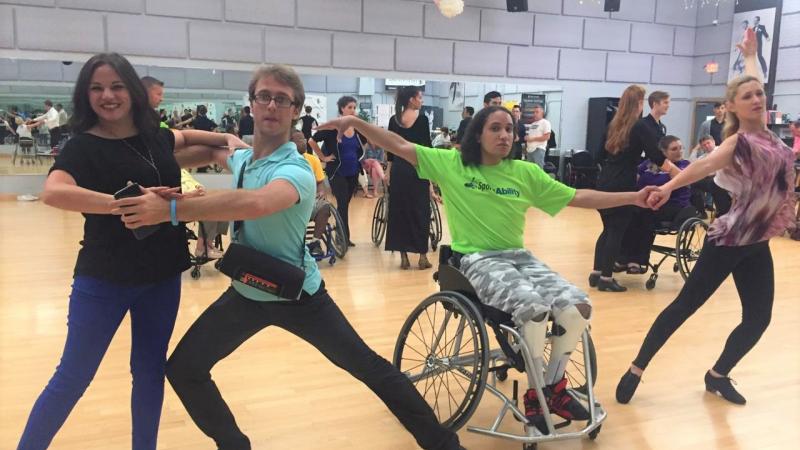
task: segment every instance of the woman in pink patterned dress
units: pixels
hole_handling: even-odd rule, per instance
[[[718,360],[705,376],[705,389],[737,404],[745,404],[745,398],[735,390],[728,375],[731,370],[758,341],[770,322],[774,295],[774,272],[769,239],[782,233],[794,224],[793,203],[794,170],[792,150],[767,128],[765,121],[766,97],[755,57],[756,45],[754,31],[748,30],[740,47],[745,60],[745,75],[729,82],[726,95],[727,116],[722,145],[707,157],[692,164],[650,197],[651,207],[658,207],[666,202],[673,190],[690,184],[716,171],[715,182],[732,194],[734,201],[729,213],[715,221],[711,226],[698,261],[677,298],[661,312],[651,327],[636,358],[620,380],[615,394],[619,403],[629,403],[647,365],[672,334],[696,311],[703,305],[729,275],[733,275],[742,306],[742,321],[731,333]]]

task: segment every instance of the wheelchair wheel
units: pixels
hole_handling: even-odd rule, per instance
[[[437,248],[438,244],[442,238],[442,222],[440,209],[436,201],[431,201],[431,219],[429,231],[431,247],[434,252]]]
[[[331,203],[326,203],[323,207],[328,209],[329,214],[328,222],[325,227],[321,241],[326,258],[334,256],[339,259],[344,257],[348,249],[347,239],[343,225],[343,221],[335,207]]]
[[[482,316],[471,300],[456,292],[445,292],[432,295],[418,305],[403,325],[394,350],[393,364],[408,377],[433,410],[441,424],[455,431],[462,427],[471,417],[478,405],[486,385],[489,360],[488,339]]]
[[[586,369],[584,359],[584,355],[583,336],[582,336],[572,353],[566,367],[565,376],[567,379],[569,388],[588,396]],[[597,361],[595,348],[590,334],[587,334],[589,338],[588,343],[589,358],[591,365],[592,386],[596,385],[597,377]],[[548,338],[544,351],[544,367],[547,367],[550,358],[551,340]],[[550,332],[547,333],[549,338]]]
[[[372,241],[376,246],[380,246],[385,234],[387,226],[388,208],[388,197],[385,195],[380,197],[376,203],[372,221],[372,231],[371,235]]]
[[[701,252],[709,224],[698,218],[690,218],[681,225],[677,234],[676,243],[676,257],[679,270],[685,282],[688,278],[690,273]]]

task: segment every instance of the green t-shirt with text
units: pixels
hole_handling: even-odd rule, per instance
[[[416,145],[418,177],[437,183],[441,188],[445,211],[451,236],[453,250],[465,254],[489,250],[522,249],[526,210],[533,206],[553,216],[566,206],[574,197],[576,190],[554,180],[537,165],[525,161],[513,160],[504,160],[498,165],[465,166],[458,151],[428,148]]]

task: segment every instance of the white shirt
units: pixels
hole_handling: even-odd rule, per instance
[[[51,130],[59,127],[59,115],[58,111],[56,111],[54,107],[50,107],[50,109],[43,115],[35,118],[34,121],[38,121],[44,119],[44,123],[47,127],[47,128]]]
[[[527,131],[526,134],[526,139],[527,143],[526,150],[529,153],[538,148],[546,149],[547,144],[547,140],[539,141],[531,141],[529,137],[539,137],[551,132],[551,123],[546,119],[543,118],[526,126]]]
[[[23,123],[18,126],[16,131],[17,135],[21,138],[27,138],[32,139],[32,135],[29,127]]]
[[[65,110],[63,109],[58,113],[59,121],[59,127],[66,125],[68,121],[68,116]]]

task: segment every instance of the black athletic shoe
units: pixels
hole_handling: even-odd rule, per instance
[[[571,395],[567,389],[567,379],[563,378],[558,383],[548,386],[550,394],[547,400],[548,407],[551,413],[554,413],[562,418],[569,420],[587,420],[591,417],[588,409],[579,401]]]
[[[707,392],[718,394],[726,400],[735,404],[742,405],[746,405],[746,399],[733,387],[734,381],[728,377],[714,377],[708,371],[705,375],[705,384]]]
[[[607,280],[600,278],[597,286],[600,291],[622,292],[627,291],[627,288],[619,284],[615,279]]]
[[[535,389],[530,389],[524,394],[523,401],[525,408],[525,415],[528,423],[536,427],[541,434],[545,435],[549,434],[545,419],[543,415],[543,410],[540,403]]]
[[[600,274],[590,274],[589,277],[589,283],[590,287],[596,287],[600,278]]]
[[[627,404],[633,396],[641,380],[640,376],[633,374],[629,368],[621,378],[616,389],[616,400],[622,404]]]

